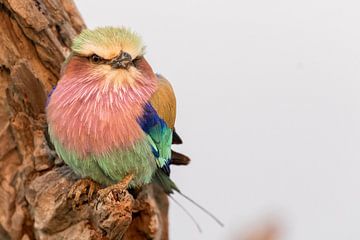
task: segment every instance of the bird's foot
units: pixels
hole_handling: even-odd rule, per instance
[[[110,192],[117,191],[115,192],[120,193],[127,189],[129,184],[132,180],[134,176],[133,174],[130,174],[126,176],[119,182],[118,183],[97,191],[98,197],[98,198],[102,200],[103,199],[107,196],[108,196]]]
[[[68,194],[68,198],[73,200],[72,205],[73,209],[76,209],[76,207],[81,205],[86,201],[85,199],[81,199],[81,197],[84,193],[87,198],[87,201],[90,202],[93,198],[94,193],[98,188],[98,184],[89,178],[83,178],[85,179],[80,179],[72,185],[72,186]]]

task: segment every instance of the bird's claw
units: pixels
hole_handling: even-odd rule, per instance
[[[87,201],[90,202],[93,198],[93,196],[95,192],[98,188],[98,184],[96,183],[92,180],[88,178],[83,178],[85,179],[80,179],[72,185],[67,197],[73,200],[72,204],[72,208],[74,209],[78,206],[82,205],[86,200],[81,200],[81,195],[85,194],[87,198]]]
[[[133,174],[130,174],[126,176],[119,182],[118,183],[97,191],[98,199],[102,200],[112,192],[115,191],[118,193],[120,193],[126,190],[127,189],[129,184],[133,178]]]

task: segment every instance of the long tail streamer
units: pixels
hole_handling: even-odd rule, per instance
[[[208,210],[203,207],[192,199],[186,195],[179,191],[177,191],[180,195],[196,206],[200,209],[215,221],[219,225],[222,227],[224,227],[224,224],[213,214]]]
[[[199,232],[202,233],[202,230],[200,225],[188,210],[173,197],[170,195],[168,196],[185,212],[193,222],[196,226]]]

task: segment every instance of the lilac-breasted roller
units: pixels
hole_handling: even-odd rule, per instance
[[[155,74],[144,56],[145,48],[140,37],[129,29],[123,28],[104,27],[93,30],[84,30],[73,41],[71,54],[64,63],[61,73],[61,78],[49,97],[47,107],[47,119],[50,138],[58,154],[71,169],[83,178],[88,178],[106,186],[133,188],[155,181],[161,185],[166,193],[171,193],[178,190],[174,183],[169,179],[171,152],[176,112],[176,102],[174,93],[169,82],[162,77]],[[179,142],[178,136],[174,134],[175,142]]]

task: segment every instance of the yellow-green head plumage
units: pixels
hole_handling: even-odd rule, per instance
[[[93,54],[100,56],[105,59],[110,59],[117,56],[121,51],[129,53],[133,58],[144,55],[145,47],[142,40],[140,36],[128,28],[123,27],[119,28],[111,27],[101,27],[93,30],[85,29],[73,40],[72,49],[74,53],[79,54],[85,56],[89,56]]]

